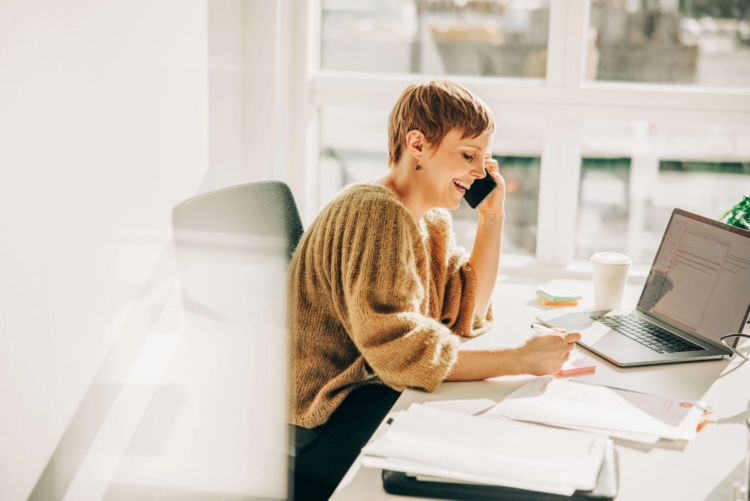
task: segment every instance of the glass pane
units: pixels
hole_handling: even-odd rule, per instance
[[[321,153],[318,184],[318,204],[321,209],[347,184],[367,181],[385,175],[388,171],[387,130],[387,111],[330,107],[321,109]],[[496,117],[498,129],[493,140],[492,149],[494,157],[499,162],[501,174],[506,181],[506,219],[502,253],[534,255],[536,244],[537,214],[539,186],[540,158],[544,129],[544,120],[533,117],[504,116]],[[467,249],[472,249],[476,231],[477,213],[463,201],[461,207],[452,212],[457,243]]]
[[[322,44],[321,67],[326,70],[379,73],[419,73],[435,75],[462,75],[541,78],[545,77],[550,0],[324,0],[322,8]]]
[[[652,262],[673,209],[677,207],[715,220],[725,211],[742,200],[742,194],[750,192],[750,128],[728,127],[693,124],[653,124],[645,122],[619,122],[593,120],[585,122],[582,131],[582,159],[575,259],[588,259],[594,252],[613,251],[626,253],[637,263],[648,264]]]
[[[588,80],[596,80],[745,87],[750,87],[750,1],[710,0],[591,0],[587,76]]]

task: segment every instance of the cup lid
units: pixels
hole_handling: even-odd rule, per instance
[[[621,253],[611,252],[600,252],[594,254],[589,261],[603,264],[616,265],[628,265],[632,262],[630,258],[626,255]]]

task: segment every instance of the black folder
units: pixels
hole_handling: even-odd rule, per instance
[[[611,442],[607,448],[600,472],[597,478],[597,484],[592,491],[575,491],[572,496],[564,496],[560,495],[500,486],[457,483],[422,481],[404,473],[387,470],[382,471],[383,484],[385,491],[391,494],[441,499],[480,501],[488,500],[517,501],[569,501],[614,500],[618,492],[618,467],[617,454]]]

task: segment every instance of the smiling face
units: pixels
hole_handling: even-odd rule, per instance
[[[423,187],[424,198],[428,205],[434,208],[458,209],[463,196],[472,183],[485,176],[484,163],[485,153],[490,150],[492,135],[488,133],[483,133],[476,137],[462,138],[462,131],[454,129],[447,134],[436,148],[426,144],[419,162],[421,169],[418,173],[417,179]]]

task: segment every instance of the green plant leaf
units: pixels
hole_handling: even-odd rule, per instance
[[[750,194],[744,194],[742,200],[738,204],[721,214],[718,221],[724,221],[726,218],[726,223],[733,226],[748,230],[750,230]]]

